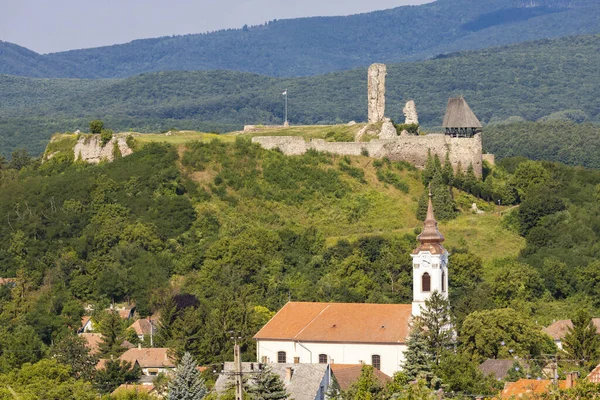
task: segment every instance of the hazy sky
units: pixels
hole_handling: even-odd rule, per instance
[[[346,15],[412,4],[422,4],[433,0],[244,0],[0,0],[0,40],[12,42],[41,53],[122,43],[137,39],[179,34],[198,33],[226,28],[241,28],[244,24],[253,25],[276,19],[323,15]]]

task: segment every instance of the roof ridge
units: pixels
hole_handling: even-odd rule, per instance
[[[330,307],[332,303],[326,303],[327,305],[309,322],[293,337],[295,339],[310,325],[326,310]]]

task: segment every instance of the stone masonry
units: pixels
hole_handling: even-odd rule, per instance
[[[405,116],[405,124],[419,124],[418,115],[415,102],[411,100],[406,103],[406,104],[403,110],[403,112]]]
[[[297,155],[304,154],[307,150],[312,149],[317,151],[343,155],[361,155],[366,150],[371,157],[382,158],[386,157],[393,161],[407,161],[419,168],[424,168],[429,150],[433,156],[437,154],[442,161],[445,157],[447,152],[451,163],[456,170],[460,164],[463,170],[467,169],[469,164],[473,164],[476,175],[480,177],[482,173],[482,147],[481,134],[477,134],[472,138],[454,138],[441,134],[431,134],[422,136],[398,136],[392,139],[374,139],[368,142],[327,142],[322,139],[314,139],[308,142],[298,136],[257,136],[252,138],[252,142],[260,144],[264,149],[278,149],[286,155]]]
[[[119,147],[120,152],[122,156],[127,156],[133,153],[126,142],[126,138],[121,136],[113,136],[111,141],[102,146],[100,135],[89,135],[80,138],[77,142],[73,149],[75,159],[89,163],[96,164],[102,161],[113,161],[114,159],[113,150],[115,145]]]
[[[372,64],[368,70],[368,122],[371,124],[383,121],[385,112],[385,78],[387,73],[385,64]]]

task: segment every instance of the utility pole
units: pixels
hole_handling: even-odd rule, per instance
[[[238,338],[234,338],[234,371],[236,391],[236,400],[243,400],[243,382],[242,373],[243,375],[240,348],[237,340]]]
[[[284,127],[288,127],[289,126],[288,117],[288,91],[286,88],[285,91],[281,94],[285,96],[285,112]]]

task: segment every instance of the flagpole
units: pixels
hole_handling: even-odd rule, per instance
[[[288,94],[287,89],[286,87],[285,94],[285,120],[284,125],[288,125]]]

